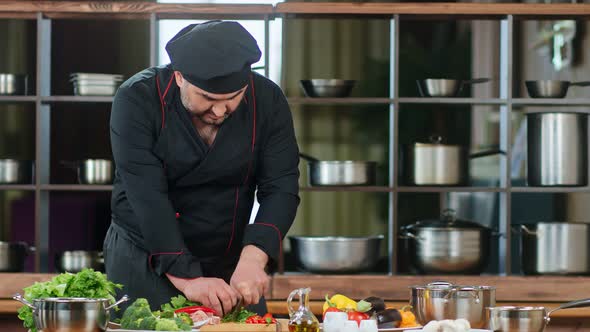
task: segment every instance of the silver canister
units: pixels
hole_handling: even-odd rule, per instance
[[[407,170],[406,175],[406,183],[410,185],[449,185],[466,184],[468,176],[468,160],[466,150],[458,145],[449,145],[437,143],[416,143],[407,148],[405,169]]]
[[[588,144],[587,121],[587,115],[579,113],[551,112],[527,113],[527,153],[528,157],[527,164],[527,181],[530,186],[587,186],[587,148]]]
[[[417,322],[424,325],[433,320],[457,319],[462,318],[468,320],[472,328],[483,328],[487,325],[486,312],[486,308],[495,306],[495,288],[490,286],[462,286],[456,285],[446,282],[437,282],[422,286],[411,286],[411,292],[410,305],[412,306]]]
[[[590,225],[583,223],[545,222],[531,225],[521,225],[521,233],[522,263],[523,269],[526,274],[554,274],[558,275],[577,274],[586,274],[590,273]]]
[[[114,168],[113,162],[111,160],[99,159],[86,159],[81,162],[78,168],[78,179],[81,184],[88,184],[92,185],[97,184],[111,184],[113,180]]]

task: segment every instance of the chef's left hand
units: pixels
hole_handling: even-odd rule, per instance
[[[243,248],[239,261],[230,281],[230,286],[236,290],[242,296],[244,305],[257,304],[259,300],[269,288],[270,278],[265,270],[268,259],[267,254],[257,247],[253,245],[248,245]]]

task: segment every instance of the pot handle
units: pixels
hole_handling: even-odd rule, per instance
[[[590,81],[582,81],[578,82],[572,82],[571,81],[570,86],[579,86],[583,87],[590,86]]]
[[[129,296],[127,295],[123,295],[123,297],[113,304],[109,306],[105,307],[106,312],[107,311],[120,304],[129,300]]]
[[[320,160],[316,158],[311,156],[304,153],[299,153],[299,157],[300,157],[309,162],[319,162]]]
[[[418,241],[420,241],[423,239],[410,232],[406,232],[400,235],[399,234],[399,239],[410,239]]]
[[[585,298],[587,299],[583,299],[565,303],[547,313],[547,321],[549,320],[549,316],[555,311],[565,309],[575,308],[586,307],[590,307],[590,298]]]
[[[536,232],[531,230],[527,227],[524,225],[520,225],[520,230],[521,228],[522,233],[533,236],[539,236],[539,232]]]
[[[490,156],[492,155],[501,154],[505,155],[507,153],[506,152],[500,149],[493,149],[489,150],[486,150],[470,154],[469,157],[469,159],[474,159],[482,157]]]
[[[80,163],[81,162],[75,161],[68,161],[62,160],[61,159],[60,164],[66,167],[67,168],[73,169],[77,169]]]
[[[489,78],[475,78],[477,79],[463,80],[462,79],[461,84],[464,85],[474,84],[483,83],[491,81],[491,79]]]
[[[17,293],[12,297],[15,300],[20,302],[25,305],[29,307],[34,311],[36,310],[35,306],[33,305],[22,296],[21,294]]]

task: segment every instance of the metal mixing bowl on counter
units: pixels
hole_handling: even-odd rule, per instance
[[[110,305],[110,299],[70,298],[48,298],[36,299],[31,303],[23,298],[20,294],[16,294],[13,298],[29,307],[33,310],[33,318],[38,332],[99,332],[106,331],[107,326],[110,316],[110,309],[129,299],[127,295],[125,295],[115,303]]]
[[[353,273],[367,271],[374,267],[377,263],[380,257],[380,251],[381,243],[384,238],[383,234],[378,236],[356,237],[326,236],[289,236],[291,249],[299,266],[306,271],[318,273]]]
[[[485,328],[487,323],[486,314],[486,308],[495,306],[495,287],[487,286],[461,286],[446,282],[434,282],[423,286],[411,286],[411,293],[410,304],[412,307],[418,323],[424,325],[433,320],[457,319],[462,318],[468,320],[472,328]]]

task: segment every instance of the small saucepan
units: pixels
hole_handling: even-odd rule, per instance
[[[552,80],[540,80],[538,81],[525,81],[526,87],[529,94],[532,98],[563,98],[565,97],[570,86],[578,86],[585,87],[590,86],[590,81],[572,82],[568,81]]]
[[[0,160],[0,184],[32,184],[34,179],[34,162],[31,160],[2,159],[1,159]]]
[[[76,169],[78,174],[78,180],[80,184],[99,185],[112,184],[113,181],[114,167],[112,160],[98,159],[86,159],[81,161],[61,161],[61,164],[70,168]]]
[[[586,307],[590,307],[590,298],[589,298],[566,303],[548,312],[545,307],[508,306],[492,307],[486,308],[486,317],[488,328],[493,331],[498,332],[542,332],[550,320],[550,316],[554,311],[559,310],[573,308]]]
[[[417,80],[418,89],[421,96],[424,97],[457,97],[461,92],[466,85],[476,84],[488,82],[492,79],[486,78],[481,78],[468,80],[446,79],[439,79],[429,78],[422,80]]]
[[[377,163],[372,161],[354,161],[350,160],[338,161],[333,160],[327,161],[322,161],[306,154],[300,153],[299,156],[308,162],[308,174],[310,186],[371,186],[376,184],[376,175]]]

